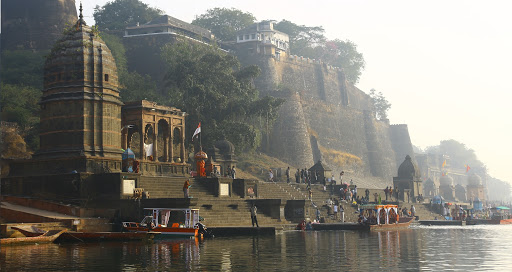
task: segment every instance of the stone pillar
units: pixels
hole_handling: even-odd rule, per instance
[[[128,128],[122,128],[121,135],[121,148],[125,150],[127,149],[128,145]]]
[[[141,161],[145,161],[146,159],[144,146],[145,140],[145,125],[143,121],[141,124],[141,128],[139,134],[140,132],[140,145]]]
[[[168,130],[167,128],[167,133],[164,133],[163,136],[163,162],[168,162],[168,139],[169,137]]]
[[[154,130],[153,139],[153,161],[158,161],[158,147],[157,143],[158,135],[158,126],[156,122],[154,125],[153,123],[153,132]]]
[[[181,127],[181,132],[180,130],[181,135],[180,152],[181,162],[184,163],[185,163],[185,134],[184,127]]]

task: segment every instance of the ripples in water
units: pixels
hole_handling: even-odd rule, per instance
[[[189,240],[166,240],[149,243],[130,242],[122,243],[58,244],[0,247],[0,271],[333,271],[337,270],[364,271],[376,270],[389,271],[438,271],[442,270],[459,271],[508,271],[512,264],[512,226],[501,226],[432,226],[428,227],[418,226],[408,230],[370,233],[343,231],[318,231],[304,232],[294,231],[272,236],[216,238],[203,241]]]

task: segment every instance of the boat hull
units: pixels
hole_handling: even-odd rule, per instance
[[[141,233],[154,232],[158,232],[159,236],[170,237],[197,237],[199,236],[198,229],[194,228],[186,228],[164,227],[157,227],[149,229],[149,228],[138,226],[140,227],[125,227],[126,230],[130,232],[137,232]]]
[[[10,238],[4,238],[0,239],[0,245],[4,246],[7,245],[29,244],[51,243],[55,241],[58,237],[66,231],[67,230],[51,230],[39,236],[30,237]]]
[[[114,241],[122,241],[145,240],[152,240],[157,233],[158,232],[66,232],[61,235],[57,240],[59,242],[91,242]]]

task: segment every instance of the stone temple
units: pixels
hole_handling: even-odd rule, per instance
[[[131,196],[135,187],[157,183],[163,178],[182,177],[188,175],[190,166],[186,164],[184,139],[186,113],[173,107],[164,106],[146,100],[123,103],[120,99],[119,85],[116,64],[111,52],[96,30],[86,25],[81,13],[76,23],[66,30],[62,38],[55,43],[46,61],[44,68],[44,87],[40,103],[41,107],[40,132],[40,149],[31,159],[11,162],[9,176],[2,180],[2,193],[14,195],[42,196],[48,199],[123,199]],[[132,149],[138,158],[138,173],[122,172],[122,153],[128,148]]]

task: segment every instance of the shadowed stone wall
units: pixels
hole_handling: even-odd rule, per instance
[[[2,0],[2,10],[1,14],[2,26],[2,50],[19,50],[23,49],[44,50],[50,49],[62,34],[63,29],[67,26],[73,24],[77,19],[77,13],[75,4],[75,0]]]

